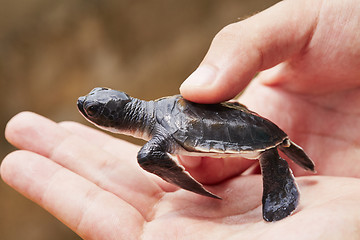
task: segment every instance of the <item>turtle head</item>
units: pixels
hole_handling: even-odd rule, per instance
[[[126,94],[126,93],[106,88],[94,88],[88,95],[84,96],[78,98],[77,104],[78,108],[81,113],[87,120],[100,127],[114,132],[118,132],[122,126],[121,127],[124,118],[126,114],[126,104],[132,101],[132,98]]]

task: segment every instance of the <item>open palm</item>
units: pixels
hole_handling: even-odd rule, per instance
[[[21,149],[7,156],[1,169],[2,178],[20,192],[46,209],[85,239],[269,239],[290,236],[294,239],[336,239],[340,237],[353,237],[359,221],[357,213],[360,209],[358,202],[360,195],[360,183],[359,179],[332,177],[302,177],[297,179],[303,196],[297,212],[293,216],[275,223],[263,222],[261,211],[261,177],[257,175],[240,176],[209,188],[218,195],[222,196],[224,200],[215,200],[178,189],[145,172],[138,167],[135,159],[138,147],[76,123],[68,122],[57,124],[36,114],[26,112],[17,115],[9,123],[6,130],[9,141]]]

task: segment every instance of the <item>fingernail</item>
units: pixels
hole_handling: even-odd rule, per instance
[[[215,81],[216,76],[216,72],[215,68],[210,66],[209,66],[204,65],[200,66],[184,81],[182,85],[193,86],[203,86],[211,84]]]

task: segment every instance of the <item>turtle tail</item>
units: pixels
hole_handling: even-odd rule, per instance
[[[279,149],[288,157],[294,162],[306,170],[309,170],[313,172],[316,172],[314,163],[307,155],[302,148],[287,138],[281,145],[280,143]]]

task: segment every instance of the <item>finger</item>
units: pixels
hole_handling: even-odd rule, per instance
[[[256,72],[272,67],[285,60],[295,56],[301,52],[309,41],[316,25],[316,21],[318,5],[322,1],[283,1],[270,8],[246,20],[233,24],[227,26],[218,33],[215,37],[206,56],[198,68],[180,87],[181,94],[187,99],[201,103],[215,103],[230,99],[237,95],[249,82]]]
[[[86,126],[76,122],[69,121],[66,121],[58,123],[61,127],[74,134],[82,138],[99,147],[103,150],[115,156],[132,156],[139,151],[140,147],[136,145],[112,136],[96,129]],[[136,155],[132,160],[126,162],[138,168],[138,166],[136,159]]]
[[[138,209],[144,214],[149,211],[158,200],[163,192],[159,186],[148,178],[141,170],[128,163],[129,158],[135,158],[136,152],[133,153],[134,156],[125,155],[115,156],[108,153],[85,139],[81,138],[76,135],[72,134],[57,124],[45,118],[33,113],[25,112],[17,115],[9,121],[5,133],[7,139],[15,146],[21,149],[29,150],[49,158],[55,162],[93,182],[105,190],[113,193],[120,197]],[[127,145],[119,147],[126,149]],[[129,154],[126,150],[124,154]]]
[[[33,152],[19,150],[9,154],[3,161],[1,167],[1,175],[4,181],[21,193],[44,208],[72,229],[84,239],[101,239],[105,236],[109,239],[127,239],[127,236],[139,236],[144,219],[140,213],[130,205],[113,194],[100,188],[91,182],[46,158]]]

